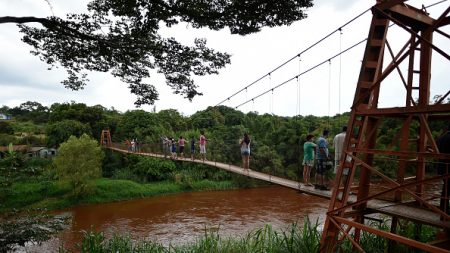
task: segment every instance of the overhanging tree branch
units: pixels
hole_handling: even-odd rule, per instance
[[[218,30],[228,27],[232,33],[244,35],[260,31],[263,26],[271,27],[290,24],[307,16],[303,10],[312,6],[312,0],[277,0],[240,1],[152,0],[131,1],[91,0],[88,6],[88,12],[80,14],[68,14],[66,20],[54,16],[45,18],[0,16],[0,24],[15,23],[19,25],[20,32],[24,34],[22,41],[34,48],[32,53],[51,66],[60,65],[67,70],[68,78],[62,82],[66,87],[76,90],[83,88],[88,80],[84,71],[93,71],[108,72],[128,84],[132,93],[138,96],[135,105],[152,104],[158,99],[157,89],[146,80],[150,77],[150,70],[154,69],[165,76],[167,85],[171,87],[175,94],[179,94],[190,100],[201,94],[192,77],[213,74],[218,74],[218,70],[230,63],[230,55],[207,48],[205,39],[196,39],[193,46],[182,45],[174,38],[163,38],[158,34],[161,23],[169,27],[180,22],[187,22],[195,28],[207,27],[213,30]],[[43,28],[32,27],[26,24],[39,23]],[[106,31],[101,29],[106,26]]]

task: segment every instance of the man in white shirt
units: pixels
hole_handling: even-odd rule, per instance
[[[335,175],[337,173],[337,169],[339,166],[340,161],[344,146],[345,136],[346,136],[347,126],[345,126],[342,128],[342,132],[336,135],[333,140],[333,145],[335,152],[335,164],[334,171]]]

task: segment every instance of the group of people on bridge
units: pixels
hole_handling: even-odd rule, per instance
[[[177,139],[170,137],[165,136],[161,136],[163,151],[166,158],[170,152],[170,158],[174,160],[181,158],[182,159],[186,159],[185,155],[185,148],[187,141],[182,135]],[[241,148],[241,152],[243,164],[243,168],[247,170],[249,169],[250,145],[251,141],[249,135],[245,132],[243,138],[239,140]],[[198,139],[199,151],[201,160],[203,161],[207,160],[206,157],[206,143],[208,140],[202,130]],[[190,141],[190,148],[191,160],[195,160],[196,146],[196,138],[192,137]],[[178,152],[176,151],[178,146]]]
[[[132,139],[131,141],[128,139],[126,139],[124,143],[125,143],[126,146],[128,151],[133,152],[140,152],[140,144],[137,139]]]
[[[329,190],[329,186],[327,181],[327,172],[332,168],[334,162],[334,174],[336,174],[339,164],[342,152],[347,129],[345,125],[340,133],[336,135],[333,140],[333,145],[335,153],[334,156],[334,161],[330,156],[328,146],[328,142],[329,130],[324,130],[322,134],[318,139],[316,143],[314,141],[316,137],[312,134],[308,134],[305,142],[303,146],[304,152],[302,166],[303,164],[303,181],[306,186],[314,186],[315,189],[325,190]],[[310,174],[315,165],[316,170],[315,173],[315,184],[310,183]]]
[[[304,154],[302,163],[303,167],[303,183],[307,186],[314,186],[315,189],[325,190],[329,190],[329,183],[327,177],[328,171],[330,171],[334,163],[334,174],[336,174],[340,161],[343,150],[347,129],[345,125],[340,132],[333,138],[334,158],[333,160],[329,153],[328,144],[329,130],[324,130],[315,143],[315,136],[312,134],[308,134],[303,145]],[[170,137],[162,136],[161,138],[165,158],[169,153],[171,159],[179,159],[178,152],[181,159],[185,159],[185,147],[188,141],[182,136],[176,139]],[[244,133],[243,137],[239,141],[240,147],[240,151],[242,158],[242,166],[244,170],[249,170],[250,152],[250,148],[251,140],[248,134]],[[449,130],[437,140],[438,147],[441,153],[450,153],[450,124]],[[442,193],[441,209],[449,212],[448,196],[450,195],[449,179],[447,177],[444,181]],[[206,144],[208,140],[202,130],[198,138],[198,142],[200,157],[202,161],[206,161]],[[125,143],[129,152],[140,152],[140,145],[137,139],[130,140],[126,139]],[[439,164],[438,174],[444,175],[449,173],[448,165],[450,161],[444,160]],[[190,150],[191,160],[195,160],[196,146],[197,139],[193,136],[190,141]],[[315,168],[315,184],[311,183],[310,175],[313,168]]]
[[[163,152],[166,158],[170,152],[170,158],[174,160],[178,159],[178,153],[180,153],[180,158],[185,159],[185,148],[187,141],[182,135],[177,139],[170,137],[165,136],[161,136]],[[205,161],[206,159],[206,145],[207,139],[203,131],[201,131],[198,141],[200,154],[202,160]],[[190,148],[191,160],[195,160],[196,146],[196,138],[192,137],[190,141]],[[177,151],[177,145],[178,147],[178,152]]]
[[[329,135],[329,131],[325,129],[315,144],[315,136],[311,134],[307,135],[306,140],[303,146],[304,150],[303,164],[303,181],[306,186],[314,186],[315,189],[325,190],[329,190],[329,186],[327,184],[327,179],[326,175],[333,165],[334,162],[334,175],[336,173],[340,163],[341,156],[343,152],[345,138],[348,127],[344,126],[341,133],[337,134],[333,139],[334,155],[334,161],[330,157],[327,140]],[[443,177],[443,181],[440,202],[440,209],[444,211],[445,213],[450,214],[450,205],[449,201],[450,191],[450,179],[447,177]],[[450,154],[450,123],[446,130],[436,141],[439,153]],[[450,159],[439,159],[437,169],[437,175],[444,176],[450,173]],[[315,178],[315,184],[310,184],[310,173],[315,164],[316,169]],[[351,158],[347,157],[347,162],[351,162]]]

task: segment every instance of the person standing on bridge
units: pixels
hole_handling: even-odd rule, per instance
[[[180,136],[179,140],[178,141],[179,148],[180,158],[181,156],[184,160],[184,155],[185,139],[182,137],[184,136]]]
[[[201,131],[201,134],[199,140],[200,154],[202,158],[203,161],[207,160],[206,159],[206,142],[207,140],[204,134],[204,131]]]
[[[194,161],[195,151],[195,137],[193,136],[190,143],[191,147],[190,145],[191,156],[191,160]]]
[[[241,153],[242,157],[243,165],[244,170],[249,170],[249,165],[250,149],[250,145],[251,141],[247,133],[244,133],[244,135],[243,140],[242,138],[240,142],[241,148]]]
[[[169,152],[170,152],[168,146],[168,144],[167,144],[169,141],[168,137],[164,136],[159,137],[161,138],[162,142],[162,147],[164,155],[164,158],[166,158]]]
[[[343,151],[345,138],[347,129],[347,126],[343,126],[342,131],[342,132],[336,135],[333,140],[333,145],[335,153],[335,159],[334,174],[336,174],[340,163],[340,159]]]
[[[131,151],[131,143],[129,139],[126,139],[125,142],[126,148],[127,146],[127,151]]]
[[[314,140],[314,135],[310,134],[306,136],[306,141],[303,146],[304,151],[303,164],[302,162],[303,168],[303,180],[304,184],[308,186],[313,186],[310,182],[310,177],[311,169],[314,165],[314,154],[316,150],[317,145],[313,142]]]
[[[171,142],[171,147],[172,159],[174,160],[178,159],[177,158],[176,143],[178,142],[174,141],[176,140],[172,138],[170,144]]]
[[[135,139],[132,139],[131,144],[131,146],[132,152],[136,152],[136,144]]]
[[[315,188],[317,189],[324,190],[328,190],[327,186],[325,185],[326,181],[325,175],[326,171],[326,163],[329,157],[328,143],[327,139],[329,134],[329,130],[324,130],[322,136],[318,139],[317,144],[318,148],[317,149],[317,155],[316,174],[315,179],[316,177],[316,183]]]

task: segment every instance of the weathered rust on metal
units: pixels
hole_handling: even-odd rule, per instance
[[[100,144],[103,146],[107,147],[111,147],[112,143],[110,131],[106,129],[104,130],[102,130]]]
[[[450,159],[450,154],[440,154],[430,126],[431,121],[438,120],[450,122],[450,104],[443,104],[445,98],[449,96],[450,91],[445,91],[436,102],[430,102],[431,84],[431,53],[436,52],[450,61],[449,54],[432,43],[434,33],[444,34],[438,27],[450,24],[448,15],[450,11],[450,6],[436,19],[430,17],[426,11],[409,6],[403,0],[387,0],[378,2],[372,9],[373,15],[349,121],[344,148],[330,201],[321,241],[321,252],[335,252],[342,238],[349,238],[355,250],[361,251],[360,236],[362,231],[387,238],[392,244],[399,243],[431,252],[450,252],[447,248],[438,247],[443,243],[429,244],[418,242],[413,239],[398,235],[396,227],[399,219],[431,225],[443,230],[440,241],[450,241],[450,216],[436,206],[436,196],[428,196],[424,189],[425,184],[432,182],[437,183],[449,178],[449,174],[431,178],[425,171],[430,164],[435,164],[437,159]],[[405,90],[404,106],[387,108],[379,108],[378,104],[384,81],[393,74],[395,69]],[[388,45],[387,34],[391,21],[411,35],[403,47],[397,53]],[[399,129],[389,147],[381,147],[376,143],[380,133],[379,127],[386,118],[397,124],[393,129]],[[390,232],[380,230],[364,222],[368,214],[384,214],[392,217]],[[393,179],[385,175],[376,163],[387,160],[394,161],[397,165]],[[371,181],[375,176],[387,183],[387,189],[379,191],[373,189]],[[407,65],[406,74],[401,73],[403,68],[398,67],[403,63]],[[385,50],[392,58],[391,62],[385,61]],[[391,196],[389,201],[378,199],[387,195]],[[356,182],[359,188],[351,188]],[[387,63],[383,70],[383,62]],[[354,177],[359,173],[359,178]]]
[[[346,219],[339,217],[332,218],[336,221],[336,224],[345,224],[349,226],[375,234],[407,245],[430,252],[443,253],[448,253],[448,250],[441,248],[425,243],[414,240],[392,233],[381,230],[356,222]]]

